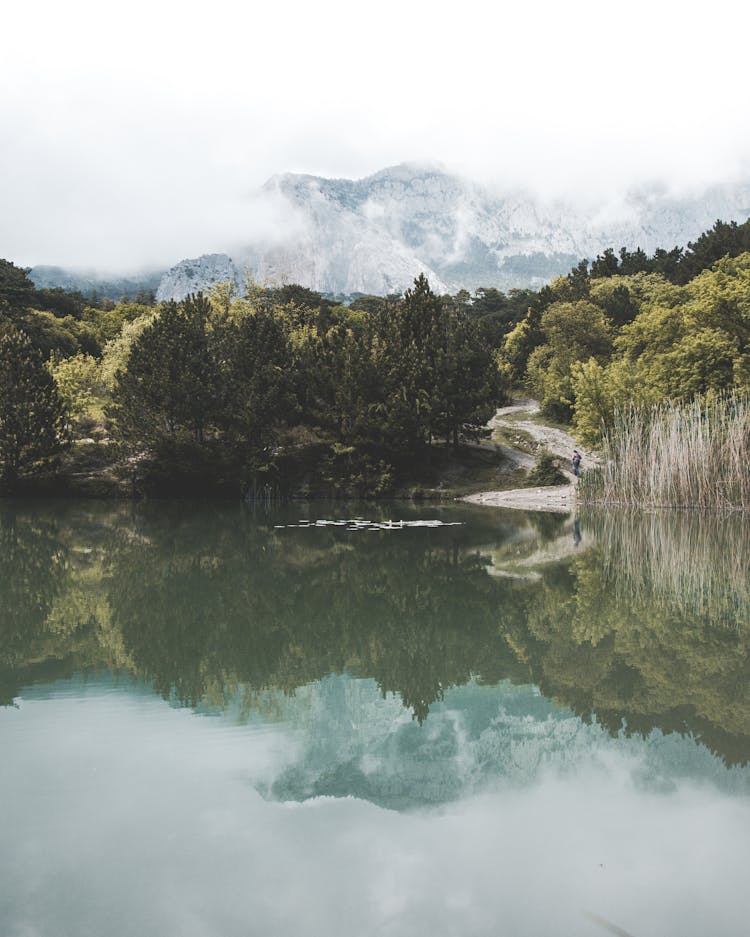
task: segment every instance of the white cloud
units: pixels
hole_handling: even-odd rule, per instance
[[[746,120],[744,46],[749,15],[729,0],[717,0],[710,10],[668,0],[658,5],[637,0],[625,8],[583,0],[575,5],[536,1],[515,5],[384,0],[375,7],[356,7],[338,0],[257,5],[243,10],[228,0],[211,5],[137,0],[116,10],[88,0],[33,0],[3,13],[6,33],[15,37],[0,62],[0,253],[24,263],[54,262],[121,266],[168,263],[188,254],[219,249],[243,234],[249,209],[244,199],[271,174],[288,170],[355,177],[404,160],[432,159],[502,186],[524,184],[548,194],[586,192],[597,194],[657,176],[676,186],[696,186],[739,174],[750,151],[750,126]]]

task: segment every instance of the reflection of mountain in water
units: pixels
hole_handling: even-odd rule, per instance
[[[729,772],[703,748],[654,731],[645,746],[640,739],[609,739],[602,728],[585,724],[569,710],[557,708],[530,686],[516,687],[504,681],[496,687],[481,687],[474,682],[446,693],[446,701],[433,708],[425,725],[420,729],[393,698],[383,699],[371,682],[334,675],[284,701],[283,717],[302,733],[303,741],[299,754],[264,793],[278,800],[303,800],[317,796],[354,796],[394,809],[448,802],[501,785],[521,788],[544,778],[545,772],[575,775],[584,764],[610,771],[613,759],[622,757],[638,786],[651,791],[671,790],[681,778],[710,780],[724,790],[750,792],[750,776],[745,772]]]
[[[302,756],[276,780],[268,795],[280,800],[303,800],[315,796],[356,796],[396,809],[417,804],[442,803],[482,789],[490,782],[524,783],[534,779],[554,751],[573,762],[581,750],[575,739],[582,735],[598,734],[568,713],[558,712],[531,687],[514,687],[504,682],[500,688],[479,687],[474,683],[450,693],[450,703],[436,706],[422,729],[391,699],[377,699],[372,683],[332,676],[308,691],[301,712],[293,702],[286,716],[305,727]]]
[[[462,527],[353,532],[341,528],[275,529],[276,525],[316,515],[313,508],[257,516],[233,507],[17,505],[0,509],[0,696],[9,703],[22,685],[103,667],[139,677],[172,702],[195,707],[238,705],[244,717],[270,704],[287,712],[284,695],[297,690],[294,712],[317,705],[319,718],[359,709],[322,703],[326,694],[359,692],[355,681],[309,685],[335,672],[371,678],[385,697],[381,709],[368,702],[365,716],[381,734],[366,746],[346,725],[331,738],[345,737],[361,755],[348,760],[310,751],[314,770],[279,780],[278,796],[329,791],[355,783],[383,802],[394,802],[407,777],[389,793],[387,764],[402,742],[433,753],[458,773],[436,780],[442,799],[459,778],[459,763],[469,749],[457,741],[495,729],[470,748],[478,765],[485,743],[518,751],[507,716],[510,696],[527,706],[550,706],[526,688],[531,683],[587,721],[592,717],[612,733],[662,731],[694,735],[729,764],[750,760],[750,634],[746,577],[748,542],[742,526],[725,522],[612,516],[582,521],[583,541],[575,547],[570,522],[461,509],[429,509],[429,514],[468,522]],[[466,685],[473,676],[483,685],[510,679],[520,696],[506,689],[505,716],[476,731],[440,704],[449,688]],[[399,508],[404,519],[426,516],[417,509]],[[469,696],[477,707],[483,698],[477,687]]]

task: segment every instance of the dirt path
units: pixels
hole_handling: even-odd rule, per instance
[[[519,430],[527,434],[562,460],[561,469],[572,482],[574,478],[571,467],[572,449],[576,448],[582,455],[582,464],[584,469],[597,464],[599,460],[594,453],[586,449],[569,434],[563,430],[540,423],[530,418],[540,413],[540,405],[536,400],[525,398],[516,400],[512,405],[499,409],[488,425],[493,428],[500,427],[510,431]]]
[[[565,486],[481,492],[462,499],[473,503],[528,510],[534,510],[570,513],[575,509],[575,481],[570,462],[574,447],[581,453],[583,469],[598,464],[598,459],[593,452],[584,448],[564,430],[537,422],[532,418],[540,412],[539,402],[531,399],[516,399],[512,405],[499,409],[488,425],[492,428],[503,428],[511,437],[515,431],[522,433],[548,449],[561,460],[561,469],[571,483]],[[535,460],[529,453],[503,444],[501,449],[512,464],[528,469],[534,466]]]

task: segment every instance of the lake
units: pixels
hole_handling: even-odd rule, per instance
[[[750,929],[745,878],[750,859],[750,541],[746,521],[732,516],[601,514],[573,518],[454,506],[297,504],[274,510],[221,504],[117,504],[0,502],[0,933],[5,937],[223,937],[337,935],[566,937],[617,934],[635,937],[741,935]]]

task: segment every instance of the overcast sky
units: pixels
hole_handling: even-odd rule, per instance
[[[715,0],[710,5],[656,0],[623,3],[478,0],[385,0],[365,6],[342,0],[240,4],[226,0],[134,0],[116,7],[97,0],[24,0],[3,11],[4,48],[0,64],[0,255],[25,265],[48,263],[115,270],[163,265],[251,237],[274,223],[253,209],[251,194],[273,173],[291,171],[356,178],[402,161],[431,161],[501,187],[522,184],[546,194],[606,196],[611,189],[658,178],[674,186],[696,187],[750,175],[750,109],[747,102],[747,40],[750,15],[737,0]]]

